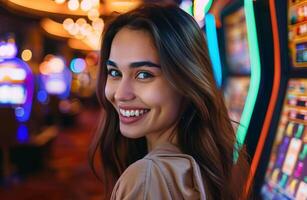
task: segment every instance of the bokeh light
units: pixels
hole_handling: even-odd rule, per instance
[[[75,73],[80,73],[84,71],[86,67],[86,63],[84,59],[80,58],[74,58],[76,59],[72,59],[70,66],[70,69]]]
[[[24,49],[26,50],[23,50],[21,54],[21,58],[25,61],[27,61],[31,60],[32,56],[32,51],[28,49]]]
[[[48,95],[46,91],[44,90],[40,90],[39,92],[38,90],[37,97],[38,101],[42,103],[43,103],[47,102],[48,98]]]
[[[79,7],[79,1],[77,0],[69,0],[68,3],[68,8],[71,10],[77,10]]]

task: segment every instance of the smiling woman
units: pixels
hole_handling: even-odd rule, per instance
[[[216,87],[204,37],[196,22],[186,13],[175,6],[145,5],[118,17],[107,27],[102,43],[101,66],[98,81],[97,94],[104,111],[104,117],[91,148],[91,160],[93,161],[96,150],[99,148],[101,155],[105,199],[218,199],[240,199],[247,170],[245,155],[243,152],[237,163],[233,164],[233,157],[235,150],[235,135],[220,92]]]
[[[113,40],[110,53],[109,60],[107,61],[108,75],[107,81],[105,89],[105,94],[108,100],[118,112],[119,118],[119,127],[122,134],[129,138],[138,138],[146,136],[147,140],[147,144],[151,149],[158,144],[161,136],[171,135],[175,125],[176,119],[179,114],[181,101],[181,95],[172,88],[163,75],[159,63],[159,57],[151,36],[148,32],[140,30],[134,30],[127,28],[122,28],[116,35]]]

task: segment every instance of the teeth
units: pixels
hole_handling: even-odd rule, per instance
[[[130,117],[130,111],[127,110],[125,113],[125,116]]]
[[[147,112],[149,111],[143,109],[141,110],[128,110],[120,109],[119,112],[120,110],[120,114],[126,117],[140,116],[141,115],[146,113]]]

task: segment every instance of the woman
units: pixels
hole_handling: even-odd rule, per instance
[[[93,160],[96,149],[100,148],[105,199],[219,199],[240,199],[243,189],[244,173],[242,164],[245,160],[242,156],[235,165],[233,161],[236,140],[233,128],[225,107],[222,96],[215,83],[204,36],[194,19],[177,7],[171,6],[145,5],[139,8],[117,17],[106,29],[102,43],[101,68],[99,75],[97,94],[105,112],[103,120],[92,145],[91,160]],[[237,175],[240,170],[241,176]]]

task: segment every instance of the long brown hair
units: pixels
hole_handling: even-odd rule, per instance
[[[104,186],[105,199],[109,198],[113,187],[118,178],[129,165],[147,154],[147,146],[145,138],[131,139],[123,137],[120,132],[118,114],[106,97],[104,91],[106,85],[107,75],[106,61],[108,60],[113,39],[119,30],[125,27],[135,30],[147,30],[151,35],[159,55],[162,72],[173,88],[183,96],[186,103],[179,118],[177,138],[179,147],[183,153],[191,155],[199,164],[206,189],[207,199],[232,200],[239,199],[243,190],[244,176],[242,163],[247,163],[243,154],[234,165],[233,156],[235,151],[236,139],[234,131],[225,106],[221,92],[216,86],[205,40],[203,33],[193,18],[176,6],[172,5],[165,6],[151,5],[144,5],[132,11],[121,15],[109,24],[104,34],[101,51],[101,66],[98,80],[97,95],[104,111],[104,116],[92,144],[90,152],[90,159],[93,163],[96,150],[99,148],[102,162],[102,179]],[[238,172],[242,173],[238,179]]]

